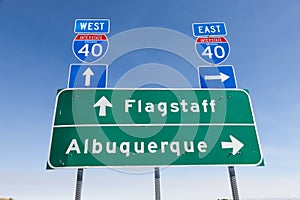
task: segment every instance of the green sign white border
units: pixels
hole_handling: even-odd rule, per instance
[[[47,165],[52,169],[67,169],[90,168],[142,168],[165,167],[188,167],[211,166],[216,166],[214,167],[223,166],[259,166],[264,162],[260,139],[258,133],[255,117],[251,100],[249,93],[245,90],[236,88],[237,89],[223,89],[211,88],[207,89],[195,88],[64,88],[57,93],[56,98],[51,129],[51,133],[48,154],[48,158]],[[170,165],[164,166],[166,165],[140,166],[76,166],[56,167],[50,164],[50,157],[54,128],[65,127],[78,127],[101,126],[120,126],[118,127],[127,126],[132,126],[130,127],[139,126],[221,126],[254,126],[256,137],[258,143],[260,159],[257,163],[251,164],[213,164],[191,165]],[[251,111],[253,118],[253,123],[228,123],[224,124],[220,123],[202,123],[180,124],[95,124],[73,125],[54,125],[59,95],[65,91],[71,91],[74,90],[130,90],[134,91],[153,90],[171,91],[175,90],[190,91],[234,91],[240,91],[246,94],[248,98]]]

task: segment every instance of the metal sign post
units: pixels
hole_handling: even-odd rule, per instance
[[[75,200],[80,200],[81,198],[82,185],[83,179],[83,170],[82,168],[78,168],[77,173],[76,189],[75,194]]]
[[[155,200],[159,200],[161,199],[160,190],[160,169],[157,167],[155,167],[154,170],[155,186]]]
[[[231,182],[231,186],[232,192],[233,200],[239,200],[239,198],[237,184],[235,172],[235,170],[233,166],[229,166],[228,168],[230,181]]]

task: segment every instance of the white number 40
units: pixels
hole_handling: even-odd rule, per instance
[[[95,57],[97,57],[101,55],[102,53],[102,48],[101,44],[97,43],[93,43],[95,44],[92,44],[91,50],[91,54]],[[83,54],[87,57],[88,56],[90,52],[89,50],[89,46],[90,44],[89,43],[85,44],[81,49],[79,49],[78,53],[82,53]]]
[[[225,57],[225,51],[223,47],[221,46],[213,46],[214,47],[213,49],[213,53],[211,47],[211,46],[207,46],[203,52],[202,51],[202,56],[208,56],[211,60],[214,54],[217,58],[219,58],[220,59]],[[220,49],[220,51],[217,50]]]

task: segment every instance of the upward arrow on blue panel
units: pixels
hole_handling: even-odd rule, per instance
[[[94,88],[105,88],[107,85],[107,65],[103,64],[73,64],[70,66],[69,75],[68,88],[87,88],[85,87]]]

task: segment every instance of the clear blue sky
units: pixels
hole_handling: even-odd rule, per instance
[[[266,166],[262,167],[236,167],[237,179],[241,199],[287,197],[300,198],[300,162],[299,139],[300,107],[299,78],[300,70],[298,62],[300,51],[300,0],[292,0],[238,1],[234,0],[216,1],[161,1],[157,0],[147,1],[98,1],[94,0],[82,1],[62,1],[54,0],[28,1],[0,0],[0,56],[1,60],[0,89],[0,197],[9,197],[28,200],[73,199],[74,195],[76,169],[45,171],[45,165],[47,160],[55,98],[57,89],[66,87],[67,83],[69,64],[78,62],[72,52],[71,44],[74,38],[73,27],[76,18],[109,18],[111,22],[111,31],[108,35],[113,41],[121,32],[141,27],[158,27],[176,31],[193,40],[191,25],[195,22],[207,22],[222,21],[226,23],[231,50],[230,57],[223,63],[234,65],[239,88],[249,88],[251,96]],[[231,197],[227,167],[200,167],[175,167],[163,169],[161,175],[162,199],[215,199],[223,197]],[[85,169],[82,199],[149,199],[154,199],[153,173],[133,173],[148,171],[144,169],[125,169],[120,170],[106,169]],[[132,87],[139,86],[141,80],[151,81],[149,75],[175,88],[181,84],[155,75],[159,73],[158,64],[154,68],[157,72],[142,73],[146,67],[142,64],[155,63],[163,65],[163,70],[175,69],[186,77],[190,77],[190,85],[196,88],[197,80],[194,76],[195,68],[179,57],[166,51],[154,52],[150,49],[143,52],[132,52],[124,55],[111,64],[108,86],[112,87],[127,84]],[[122,40],[120,44],[112,43],[109,50],[113,51],[126,45],[130,46],[134,45]],[[191,56],[194,65],[207,65],[201,60]],[[122,75],[131,70],[132,74],[123,80]],[[162,41],[169,39],[164,34]]]

